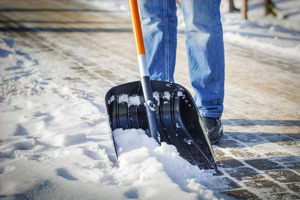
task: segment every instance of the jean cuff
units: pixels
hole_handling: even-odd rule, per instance
[[[212,118],[221,117],[222,116],[222,112],[220,112],[212,111],[214,112],[210,111],[200,111],[199,109],[200,116],[203,117],[214,117]]]

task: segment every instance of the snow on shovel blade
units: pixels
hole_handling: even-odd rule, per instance
[[[192,164],[197,166],[201,169],[217,169],[212,148],[204,128],[196,106],[190,94],[185,88],[180,85],[173,83],[158,81],[151,81],[154,100],[156,107],[156,121],[161,143],[162,141],[175,146],[181,156]],[[145,102],[140,81],[138,81],[116,86],[108,91],[105,98],[106,104],[111,130],[113,131],[118,128],[126,129],[139,128],[143,129],[149,137],[149,134],[146,109],[144,104]]]

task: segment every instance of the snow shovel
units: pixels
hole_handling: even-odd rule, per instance
[[[137,0],[129,0],[129,5],[138,59],[140,74],[140,81],[132,82],[124,84],[111,88],[107,93],[105,97],[106,106],[110,125],[112,132],[116,129],[143,129],[148,136],[154,138],[158,143],[165,142],[168,144],[174,145],[181,156],[192,164],[197,166],[201,169],[217,169],[213,151],[197,108],[191,95],[184,87],[178,84],[167,82],[150,80],[149,74],[145,59],[145,51],[138,8]],[[117,157],[117,145],[114,141],[115,150]]]

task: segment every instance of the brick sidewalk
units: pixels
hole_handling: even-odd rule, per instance
[[[257,53],[237,47],[225,43],[226,51],[226,90],[225,109],[223,117],[224,129],[224,136],[219,144],[214,147],[215,153],[219,168],[221,172],[215,178],[224,183],[224,188],[215,188],[219,191],[239,199],[300,199],[300,129],[299,100],[300,91],[294,83],[299,84],[298,80],[300,73],[295,73],[294,69],[299,70],[299,66],[295,63],[285,60],[281,62],[282,58],[269,57],[263,54],[257,55]],[[285,63],[287,67],[284,69]]]
[[[224,182],[224,188],[216,188],[216,190],[234,197],[248,199],[300,199],[300,174],[299,176],[300,160],[299,153],[289,153],[288,149],[300,149],[299,142],[300,137],[299,134],[287,134],[278,136],[278,134],[248,133],[225,132],[225,135],[221,141],[221,143],[214,148],[219,168],[221,173],[216,175],[216,179],[221,182]],[[258,147],[261,145],[266,148],[261,149]],[[295,122],[295,125],[299,126],[299,122]]]

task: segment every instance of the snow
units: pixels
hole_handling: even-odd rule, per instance
[[[142,129],[134,130],[126,130],[118,129],[114,131],[114,136],[117,146],[119,165],[118,174],[126,183],[130,180],[130,184],[139,188],[139,190],[146,190],[141,199],[163,199],[170,198],[175,199],[185,197],[189,199],[193,199],[200,197],[206,199],[211,199],[215,198],[212,192],[198,183],[200,180],[209,176],[200,171],[198,167],[190,165],[187,161],[180,157],[175,147],[164,143],[159,146],[154,139],[148,137]],[[172,194],[168,192],[172,190]]]
[[[222,20],[224,31],[224,38],[225,42],[231,43],[243,46],[247,48],[254,49],[259,52],[268,52],[272,55],[276,55],[290,59],[297,59],[299,62],[300,48],[300,42],[299,38],[300,32],[299,20],[300,20],[299,12],[300,6],[298,1],[272,1],[276,3],[275,11],[279,17],[268,16],[264,17],[263,3],[259,1],[254,1],[248,4],[248,20],[242,20],[239,13],[227,13],[222,15]],[[241,7],[242,1],[235,1],[236,7]],[[223,9],[229,8],[227,5],[223,5]]]
[[[210,189],[211,185],[223,184],[216,182],[211,182],[213,174],[212,170],[203,171],[191,165],[179,156],[174,146],[163,143],[159,146],[153,139],[146,136],[143,130],[115,130],[114,134],[119,156],[117,160],[105,109],[103,97],[106,91],[99,94],[89,90],[79,90],[67,84],[58,74],[54,66],[59,66],[59,62],[47,57],[39,58],[32,57],[33,50],[28,47],[20,49],[13,38],[1,37],[1,176],[1,195],[11,196],[17,199],[27,198],[32,199],[209,199],[230,198]],[[240,13],[226,13],[226,2],[222,4],[222,19],[224,26],[224,38],[225,42],[239,45],[281,57],[299,60],[300,50],[300,28],[299,24],[300,16],[299,11],[300,5],[299,1],[280,1],[276,3],[279,15],[276,19],[269,17],[263,18],[262,8],[257,1],[250,2],[249,21],[241,20]],[[107,2],[82,2],[95,5],[104,10],[128,12],[127,1]],[[128,101],[135,106],[140,104],[138,97],[129,97],[124,95],[123,101]],[[184,26],[181,14],[179,20],[179,30]],[[68,70],[61,69],[60,73],[68,73]],[[169,94],[163,94],[166,99],[170,98]]]
[[[129,105],[127,106],[135,105],[137,106],[141,104],[140,99],[140,97],[138,95],[130,96],[127,94],[121,94],[119,97],[118,101],[120,101],[117,103],[121,103],[125,102]],[[110,103],[112,102],[111,100]]]

